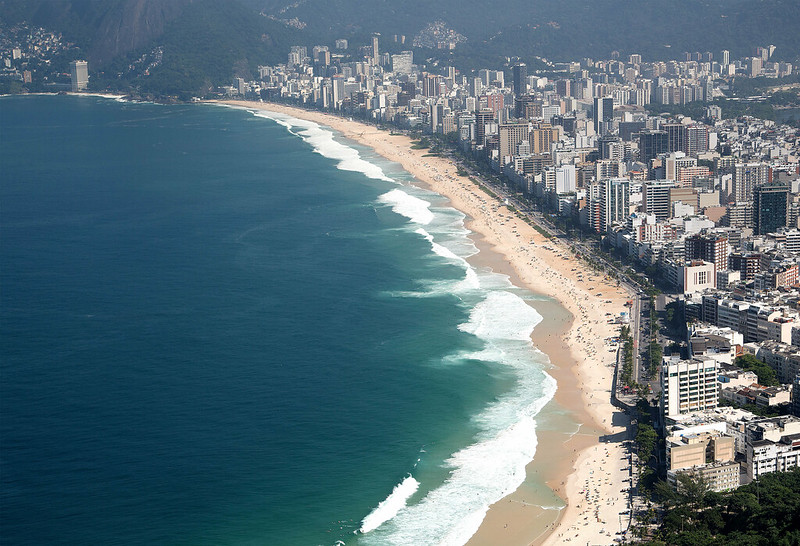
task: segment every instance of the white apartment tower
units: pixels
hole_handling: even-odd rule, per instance
[[[627,219],[630,213],[630,180],[626,178],[612,178],[600,180],[600,184],[601,188],[600,193],[600,217],[601,228],[603,232],[612,224],[618,222],[624,223]]]
[[[87,88],[89,79],[88,72],[88,65],[87,61],[79,60],[70,62],[71,84],[72,92],[78,92],[83,91]]]
[[[690,360],[665,359],[662,366],[661,378],[662,392],[662,404],[663,414],[668,417],[712,409],[716,408],[718,403],[718,363],[713,359],[701,356]]]
[[[373,35],[372,40],[372,64],[378,65],[380,61],[379,48],[379,38],[377,35]]]

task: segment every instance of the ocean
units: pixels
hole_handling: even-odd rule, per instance
[[[520,486],[537,447],[537,416],[556,391],[546,356],[531,346],[530,333],[544,319],[528,304],[539,297],[512,285],[507,277],[467,263],[476,252],[462,215],[396,165],[318,125],[282,115],[206,105],[159,105],[85,96],[18,96],[0,98],[0,465],[0,534],[4,543],[372,545],[463,544],[477,529],[489,505]]]

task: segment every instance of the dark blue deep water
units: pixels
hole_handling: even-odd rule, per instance
[[[455,452],[492,438],[549,397],[540,365],[529,385],[518,370],[486,355],[502,343],[523,344],[525,333],[494,334],[463,327],[487,306],[489,292],[522,301],[516,291],[482,271],[483,286],[460,292],[452,286],[466,277],[461,258],[434,252],[429,236],[457,251],[467,244],[459,215],[444,208],[438,196],[407,188],[432,205],[437,220],[413,223],[385,196],[408,182],[409,176],[361,149],[362,157],[385,169],[386,180],[339,168],[340,160],[323,155],[298,132],[245,111],[209,106],[159,106],[88,97],[0,97],[0,540],[6,544],[332,544],[337,542],[407,543],[401,518],[371,533],[355,535],[365,518],[411,474],[418,483],[398,504],[426,506],[428,493],[440,490],[462,463],[445,463]],[[418,511],[435,522],[421,537],[432,542],[458,523],[437,503]],[[474,418],[500,402],[509,405],[483,420]]]

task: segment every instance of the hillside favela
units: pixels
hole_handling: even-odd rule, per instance
[[[0,357],[0,537],[10,544],[551,545],[800,545],[800,10],[792,1],[629,2],[417,2],[212,0],[20,1],[0,0],[0,231]]]

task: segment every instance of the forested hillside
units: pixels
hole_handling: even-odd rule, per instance
[[[381,33],[381,51],[393,52],[410,48],[414,35],[436,20],[468,38],[453,51],[417,48],[415,59],[431,59],[466,70],[483,67],[499,68],[516,56],[534,67],[542,65],[537,56],[559,61],[609,57],[613,50],[623,55],[640,52],[646,61],[682,58],[683,52],[731,50],[732,59],[752,54],[756,46],[776,45],[773,60],[797,61],[800,51],[800,11],[795,0],[640,0],[634,3],[620,0],[507,0],[496,4],[473,0],[406,0],[402,2],[375,0],[0,0],[0,26],[23,22],[60,33],[79,48],[73,51],[89,60],[93,87],[138,89],[144,93],[195,94],[212,85],[228,84],[233,76],[249,77],[258,65],[285,61],[290,45],[332,45],[336,38],[349,38],[352,53],[358,45],[367,44],[373,32]],[[394,35],[406,35],[405,45],[394,41]]]
[[[259,64],[275,63],[284,60],[291,44],[304,42],[296,30],[262,16],[249,7],[232,0],[221,2],[214,0],[0,0],[0,18],[4,24],[11,25],[22,22],[62,33],[65,40],[75,43],[90,64],[94,88],[133,89],[145,93],[190,96],[211,85],[229,84],[233,76],[249,77]]]
[[[640,52],[650,60],[676,58],[685,51],[711,51],[730,50],[734,57],[751,54],[754,47],[772,44],[777,46],[776,57],[793,59],[800,55],[800,12],[796,0],[641,0],[634,2],[615,0],[509,0],[494,3],[472,0],[442,0],[435,2],[420,0],[392,1],[376,0],[241,0],[247,4],[276,18],[297,18],[316,36],[331,38],[377,31],[387,36],[398,34],[414,35],[431,21],[442,20],[458,32],[468,37],[467,52],[479,56],[528,56],[539,55],[558,60],[580,58],[585,56],[606,57],[615,49],[623,53]]]

